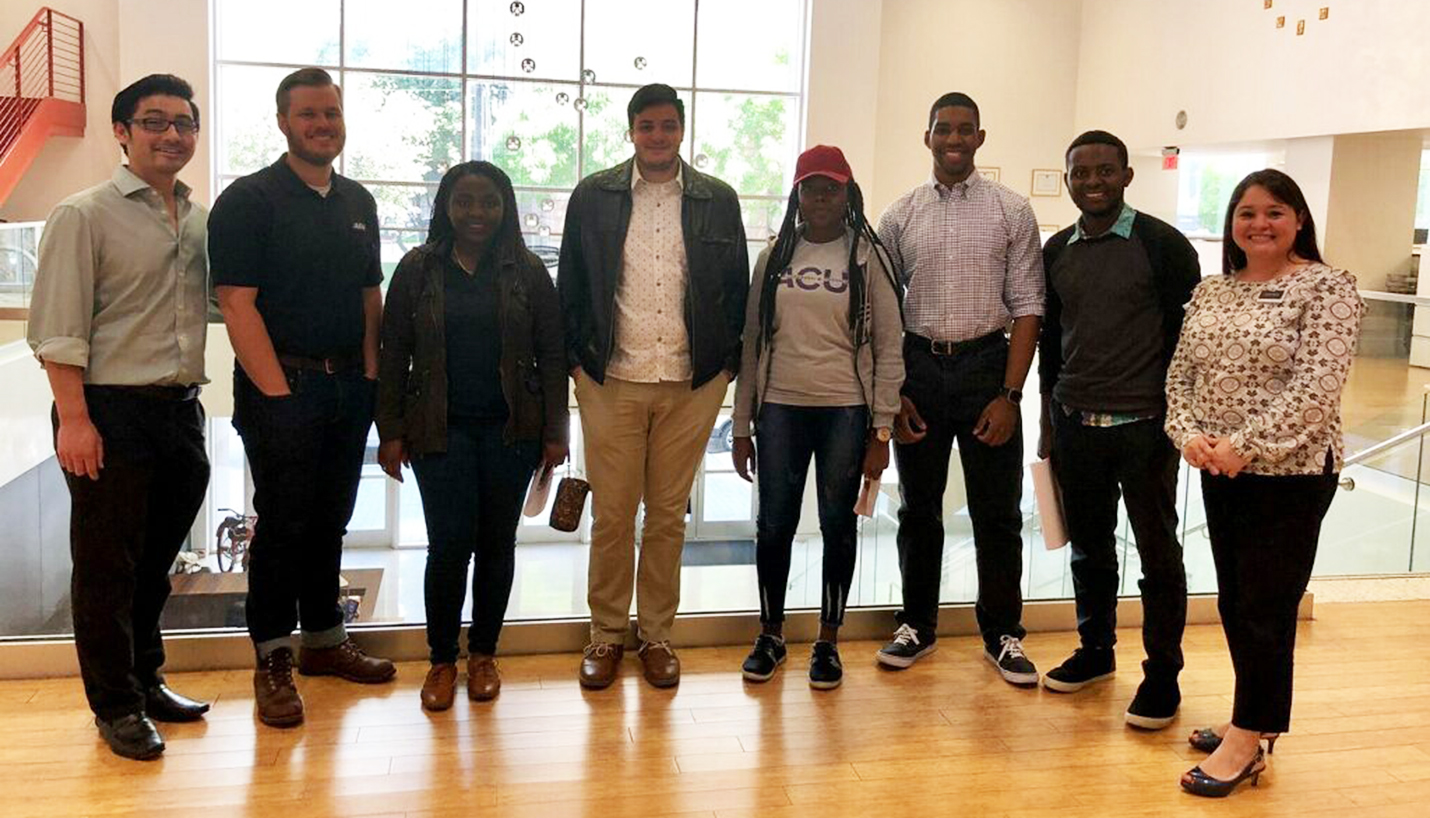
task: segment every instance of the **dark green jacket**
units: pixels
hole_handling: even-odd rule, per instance
[[[444,270],[451,243],[425,244],[406,253],[393,274],[384,310],[377,405],[377,424],[381,441],[404,439],[409,456],[446,451],[448,398],[444,325]],[[556,292],[545,266],[529,251],[522,260],[510,256],[499,259],[497,276],[498,314],[501,335],[500,382],[510,412],[503,436],[509,442],[519,439],[566,443],[569,419],[567,374],[561,316]]]
[[[696,389],[721,371],[739,372],[745,301],[751,272],[739,201],[733,189],[719,179],[700,173],[682,161],[683,190],[681,223],[688,268],[684,312],[692,365],[692,387]],[[559,288],[569,350],[568,367],[581,366],[592,379],[603,384],[615,337],[615,299],[632,207],[632,159],[581,180],[568,202],[559,263]]]

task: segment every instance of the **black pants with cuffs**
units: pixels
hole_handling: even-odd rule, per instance
[[[985,646],[997,654],[1002,635],[1023,639],[1021,501],[1023,465],[1021,420],[1009,440],[1000,446],[990,446],[977,439],[973,430],[982,412],[1002,391],[1009,349],[1008,342],[999,333],[974,342],[955,354],[939,355],[914,336],[906,336],[904,348],[906,375],[902,393],[912,400],[927,425],[927,436],[917,443],[895,445],[894,456],[898,467],[901,502],[897,540],[903,589],[903,605],[895,620],[914,629],[923,641],[933,640],[936,632],[944,549],[943,508],[951,451],[957,441],[974,535],[978,589],[975,611]]]
[[[1232,725],[1255,732],[1280,733],[1288,730],[1292,701],[1293,661],[1298,607],[1313,569],[1321,525],[1337,487],[1338,474],[1270,476],[1243,473],[1234,478],[1202,474],[1202,487],[1210,540],[1218,581],[1218,606],[1236,677]]]
[[[72,560],[71,595],[76,647],[86,696],[95,716],[108,720],[144,711],[143,689],[161,681],[160,669],[166,660],[158,621],[171,591],[169,574],[206,494],[210,470],[204,442],[204,413],[195,390],[181,387],[134,387],[86,386],[85,395],[89,415],[103,442],[103,466],[97,479],[65,473],[71,499],[70,539]],[[58,435],[58,414],[52,411],[52,423]]]

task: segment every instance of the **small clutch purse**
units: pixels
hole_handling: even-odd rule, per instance
[[[591,490],[590,485],[586,480],[576,477],[566,476],[561,479],[556,488],[556,495],[553,503],[549,521],[550,526],[558,531],[572,532],[577,530],[582,516],[586,499]]]

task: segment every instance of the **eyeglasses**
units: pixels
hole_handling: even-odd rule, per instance
[[[190,117],[179,117],[172,119],[160,117],[147,117],[143,118],[127,120],[127,124],[137,124],[147,132],[158,134],[164,133],[172,126],[178,135],[185,135],[196,133],[199,129],[199,123]]]

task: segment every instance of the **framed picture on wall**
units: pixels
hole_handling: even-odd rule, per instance
[[[1057,197],[1061,195],[1062,172],[1058,170],[1036,169],[1032,171],[1031,195],[1039,197]]]
[[[978,167],[977,170],[987,180],[999,183],[1001,175],[1000,167]]]

